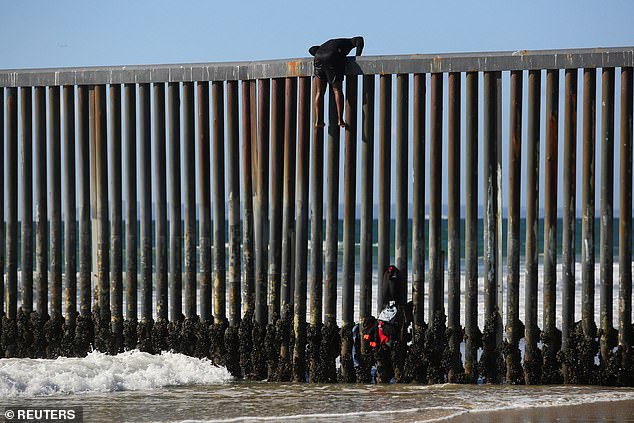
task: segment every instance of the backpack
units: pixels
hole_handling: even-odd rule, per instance
[[[403,312],[397,305],[395,301],[389,301],[385,308],[380,313],[378,319],[378,336],[379,346],[383,346],[391,348],[402,341],[404,317]]]

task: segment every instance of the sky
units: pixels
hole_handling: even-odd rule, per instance
[[[307,47],[333,37],[363,35],[366,39],[364,54],[370,55],[458,52],[628,46],[634,45],[631,21],[634,14],[634,2],[628,0],[524,1],[423,1],[329,1],[174,1],[67,1],[5,1],[2,7],[0,31],[0,69],[18,68],[232,61],[244,61],[308,56]]]
[[[59,1],[3,0],[0,18],[0,69],[237,61],[306,57],[308,47],[331,38],[361,35],[365,38],[364,55],[499,51],[634,46],[633,18],[634,2],[630,0],[598,1],[543,1],[451,1],[329,1],[186,1]],[[503,118],[503,158],[507,162],[508,110]],[[618,77],[617,73],[616,133],[618,137]],[[618,209],[618,182],[615,186],[615,204]],[[505,78],[503,89],[508,97],[508,82]],[[563,149],[563,131],[560,135],[560,148]],[[559,88],[563,93],[563,73]],[[444,169],[443,186],[448,180]],[[578,182],[582,169],[578,166]],[[442,203],[446,203],[446,188]],[[563,120],[563,101],[560,116]],[[578,205],[582,197],[578,191]]]

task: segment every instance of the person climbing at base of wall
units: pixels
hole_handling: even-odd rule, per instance
[[[406,302],[407,292],[407,283],[405,277],[396,266],[390,265],[383,274],[381,286],[382,298],[381,310],[377,319],[372,316],[365,319],[363,327],[356,325],[353,329],[353,359],[355,367],[361,366],[360,350],[361,342],[365,342],[378,355],[387,355],[396,348],[405,347],[412,338],[408,330],[413,320],[413,302]]]
[[[356,49],[356,56],[361,56],[364,45],[364,39],[360,36],[355,37],[331,39],[319,46],[314,46],[310,47],[309,52],[314,58],[315,81],[316,87],[315,105],[316,127],[324,127],[325,123],[319,118],[323,116],[324,94],[328,83],[332,86],[334,94],[337,112],[338,125],[344,129],[347,125],[344,119],[344,98],[342,84],[345,73],[345,59],[352,49]]]

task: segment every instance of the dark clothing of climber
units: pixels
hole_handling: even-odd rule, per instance
[[[322,80],[326,80],[331,84],[343,80],[345,69],[345,57],[350,53],[352,49],[356,48],[356,56],[360,56],[363,48],[364,42],[362,37],[356,37],[352,38],[341,38],[328,40],[320,46],[314,46],[309,49],[310,54],[315,57],[314,61],[315,75]]]
[[[345,128],[347,125],[343,117],[344,103],[342,84],[345,73],[345,59],[352,49],[356,48],[356,56],[360,56],[364,46],[364,41],[363,37],[359,37],[331,39],[319,46],[312,46],[309,50],[310,54],[315,57],[314,62],[316,91],[315,102],[315,126],[319,128],[325,126],[323,119],[323,98],[327,83],[331,84],[334,94],[337,112],[338,126]]]

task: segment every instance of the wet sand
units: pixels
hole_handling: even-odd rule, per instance
[[[634,401],[626,400],[627,401],[600,402],[578,405],[536,408],[529,408],[479,412],[469,412],[448,420],[453,423],[516,423],[536,423],[559,422],[571,423],[610,422],[634,422]]]

